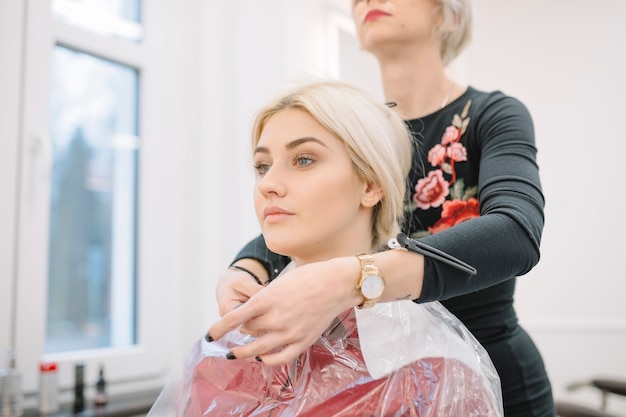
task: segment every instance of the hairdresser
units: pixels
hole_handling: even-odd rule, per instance
[[[529,272],[539,262],[544,203],[538,171],[532,118],[521,101],[497,91],[486,92],[456,82],[448,77],[445,68],[469,42],[471,28],[471,8],[469,0],[355,0],[351,6],[361,48],[375,55],[380,67],[385,98],[411,127],[416,147],[408,182],[411,197],[406,206],[408,217],[404,229],[408,235],[464,261],[477,269],[477,275],[464,272],[443,262],[408,251],[390,250],[374,253],[374,260],[385,282],[385,290],[379,302],[391,301],[390,293],[420,303],[439,300],[464,323],[488,351],[500,376],[506,417],[555,417],[550,383],[541,355],[529,335],[519,326],[513,303],[516,278]],[[258,337],[257,342],[232,350],[235,358],[259,357],[269,365],[287,363],[317,340],[326,326],[320,319],[344,308],[348,299],[354,300],[354,291],[363,271],[355,256],[341,257],[296,268],[273,280],[289,260],[271,253],[260,236],[242,249],[229,269],[221,274],[216,291],[222,319],[209,328],[209,334],[216,339],[240,325]],[[270,286],[296,286],[302,289],[285,298],[273,298],[274,291],[262,291],[270,280]],[[315,291],[320,276],[334,276],[336,285]],[[305,295],[314,292],[319,295],[311,299]],[[245,303],[254,296],[255,302]]]

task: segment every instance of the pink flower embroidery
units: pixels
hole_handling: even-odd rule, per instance
[[[441,142],[443,145],[447,145],[454,142],[457,142],[460,138],[461,137],[460,130],[454,126],[448,126],[445,131]]]
[[[417,208],[424,210],[441,207],[442,211],[440,219],[433,226],[428,228],[427,232],[433,234],[480,215],[479,201],[475,198],[477,191],[477,186],[466,187],[463,178],[457,179],[456,163],[468,161],[467,148],[460,142],[470,123],[469,111],[472,101],[468,100],[460,114],[455,114],[450,125],[445,130],[441,139],[441,143],[432,147],[428,153],[428,161],[435,169],[429,172],[427,178],[419,179],[415,187],[415,192],[413,200]],[[418,234],[427,231],[419,231]]]
[[[458,143],[453,143],[448,147],[447,152],[447,156],[452,160],[456,162],[465,161],[467,160],[467,150],[462,144],[457,142]]]
[[[445,147],[439,144],[437,144],[429,151],[428,156],[428,160],[432,166],[440,166],[444,163],[447,156]]]
[[[415,187],[416,192],[413,197],[415,204],[420,208],[424,210],[433,207],[438,207],[442,205],[449,193],[449,184],[444,178],[441,170],[434,170],[429,172],[428,176],[418,181]]]

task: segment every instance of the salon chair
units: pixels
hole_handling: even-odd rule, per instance
[[[601,394],[601,402],[600,407],[596,409],[569,402],[561,401],[556,401],[556,409],[558,417],[620,417],[606,411],[609,395],[616,395],[626,397],[626,380],[596,378],[585,382],[579,382],[568,385],[567,388],[571,392],[586,387],[591,387],[598,390]]]

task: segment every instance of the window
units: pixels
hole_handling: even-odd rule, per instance
[[[50,353],[85,349],[133,346],[136,341],[135,323],[136,319],[136,221],[138,145],[137,128],[138,98],[138,71],[133,68],[58,45],[52,51],[51,80],[51,138],[54,158],[51,172],[47,318],[45,352]]]
[[[52,0],[52,9],[54,18],[80,28],[100,34],[120,37],[128,40],[139,41],[143,38],[143,28],[140,22],[141,0]]]
[[[11,301],[12,323],[0,322],[1,335],[9,334],[9,345],[15,346],[26,393],[37,393],[38,362],[43,359],[59,362],[61,388],[71,392],[74,365],[83,362],[87,384],[95,383],[100,365],[104,366],[111,393],[162,387],[172,365],[180,362],[172,332],[176,329],[173,311],[177,250],[155,236],[173,236],[177,232],[178,205],[163,203],[172,200],[178,175],[179,143],[169,140],[180,122],[158,101],[161,94],[176,100],[175,83],[168,84],[186,64],[175,57],[177,40],[173,39],[166,45],[158,40],[176,38],[176,25],[164,25],[174,14],[168,1],[150,0],[143,8],[138,0],[55,0],[48,2],[28,2],[21,8],[11,8],[12,16],[0,16],[0,24],[14,24],[15,33],[21,33],[22,21],[26,30],[22,45],[19,137],[22,145],[4,148],[19,156],[15,211],[16,227],[14,281],[7,288],[16,297],[0,295],[0,302]],[[90,24],[88,11],[94,8],[108,25]],[[146,27],[154,28],[151,41],[143,35]],[[172,61],[182,64],[167,66]]]

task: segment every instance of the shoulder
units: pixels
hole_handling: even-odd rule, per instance
[[[530,114],[525,104],[515,97],[506,94],[499,90],[489,91],[482,91],[469,86],[466,95],[471,102],[470,113],[476,115],[483,114],[505,116],[518,115],[530,118]]]
[[[498,90],[489,92],[478,90],[470,86],[465,94],[469,103],[468,115],[471,120],[469,124],[469,129],[475,133],[470,136],[475,136],[484,140],[495,137],[524,137],[531,141],[534,141],[534,127],[532,117],[526,106],[518,99],[512,96],[506,94]]]

